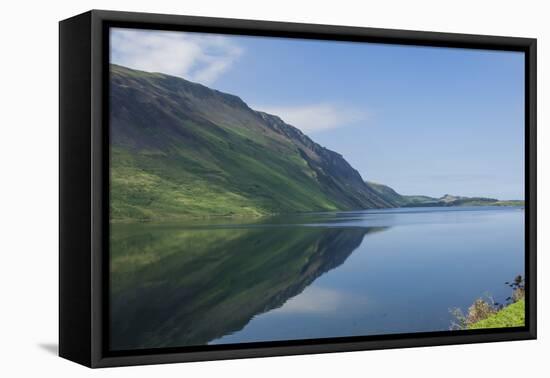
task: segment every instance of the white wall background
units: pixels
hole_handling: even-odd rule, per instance
[[[542,376],[549,373],[550,325],[547,321],[549,301],[544,300],[550,281],[544,274],[549,260],[545,255],[550,246],[548,234],[550,202],[544,195],[549,186],[548,164],[550,160],[550,136],[547,126],[550,77],[546,69],[550,64],[550,29],[545,1],[495,1],[463,0],[454,2],[421,0],[383,1],[377,2],[344,0],[301,2],[297,0],[260,1],[232,0],[201,0],[197,1],[141,0],[83,0],[70,2],[8,1],[3,3],[0,39],[1,52],[0,89],[1,102],[0,147],[0,229],[2,262],[0,268],[0,375],[4,377],[36,376],[75,377],[93,376],[124,377],[176,376],[227,377],[364,376],[481,377],[496,376],[503,377]],[[92,8],[331,24],[533,37],[539,40],[538,70],[539,178],[539,341],[532,341],[301,356],[94,370],[86,369],[56,356],[57,333],[58,161],[58,96],[58,21]]]

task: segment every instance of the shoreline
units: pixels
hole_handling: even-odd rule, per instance
[[[525,210],[525,204],[518,205],[514,204],[482,205],[439,206],[405,206],[386,208],[356,209],[350,210],[324,211],[299,212],[295,213],[274,213],[262,215],[249,215],[243,214],[221,215],[187,216],[170,217],[149,219],[145,218],[141,219],[128,219],[130,218],[109,219],[109,224],[135,224],[158,223],[169,223],[197,221],[220,220],[230,220],[253,219],[255,220],[273,218],[279,216],[292,216],[315,215],[336,213],[374,211],[389,211],[403,209],[407,210],[420,209],[435,209],[440,208],[448,211],[463,209],[462,211],[469,211],[464,208],[472,208],[471,210],[478,208],[517,208],[520,210]]]

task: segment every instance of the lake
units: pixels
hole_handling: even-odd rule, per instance
[[[524,210],[516,207],[431,207],[302,214],[254,219],[223,219],[166,224],[147,223],[111,225],[110,291],[111,349],[117,350],[352,336],[449,330],[453,318],[449,310],[457,307],[465,311],[478,297],[490,296],[502,304],[512,291],[505,283],[524,273]]]

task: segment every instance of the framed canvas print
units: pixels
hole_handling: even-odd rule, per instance
[[[536,39],[439,33],[103,11],[92,11],[60,22],[60,356],[91,367],[97,367],[528,339],[536,338],[536,134]]]

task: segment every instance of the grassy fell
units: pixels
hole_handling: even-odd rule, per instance
[[[111,221],[116,222],[149,221],[212,217],[253,217],[283,213],[347,210],[392,206],[365,184],[358,172],[346,162],[342,156],[317,144],[293,127],[274,116],[252,110],[239,98],[186,80],[161,74],[138,71],[111,65]]]

